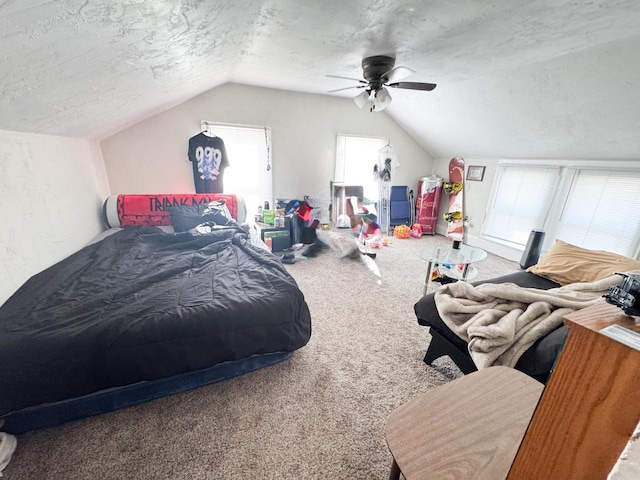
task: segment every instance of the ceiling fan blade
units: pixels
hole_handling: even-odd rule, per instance
[[[356,85],[358,86],[353,86],[336,89],[330,90],[326,92],[328,93],[332,93],[345,90],[354,89],[365,88],[369,85]]]
[[[394,88],[409,89],[415,90],[430,91],[436,88],[436,84],[429,83],[413,82],[397,82],[395,83],[387,84],[386,86]]]
[[[369,84],[365,80],[354,78],[342,76],[334,75],[329,75],[328,73],[327,77],[341,79],[354,81],[366,84]]]
[[[389,83],[396,82],[411,75],[415,73],[415,71],[407,67],[402,66],[398,66],[390,70],[382,75],[384,82],[382,83]]]

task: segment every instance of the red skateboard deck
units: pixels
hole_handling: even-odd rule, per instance
[[[452,240],[463,241],[464,229],[463,194],[464,192],[463,184],[464,180],[464,159],[457,157],[449,161],[449,182],[443,185],[443,190],[449,194],[449,205],[448,212],[443,216],[448,223],[447,233],[447,237]]]

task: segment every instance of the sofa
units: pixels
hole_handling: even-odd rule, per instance
[[[602,251],[588,250],[557,240],[550,250],[544,255],[536,265],[511,274],[480,282],[471,283],[475,287],[486,283],[485,290],[511,284],[530,289],[537,289],[535,292],[553,289],[567,290],[580,290],[586,287],[598,287],[589,290],[593,295],[592,302],[603,301],[597,293],[615,284],[618,278],[615,273],[640,271],[640,262],[623,256]],[[435,297],[446,289],[448,285],[444,285],[434,292],[424,296],[413,306],[419,325],[430,327],[431,339],[424,357],[424,362],[429,365],[437,359],[446,355],[466,374],[479,369],[472,358],[467,341],[453,331],[442,318],[437,307]],[[522,353],[513,367],[546,384],[555,362],[567,338],[568,329],[561,321],[557,325],[551,328]]]

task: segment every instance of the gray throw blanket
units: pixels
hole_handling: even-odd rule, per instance
[[[495,365],[514,366],[522,354],[538,339],[547,334],[562,324],[564,315],[600,302],[606,301],[602,297],[610,288],[619,284],[623,277],[614,275],[603,279],[589,283],[576,283],[553,289],[547,290],[520,287],[512,283],[496,284],[487,283],[475,286],[465,282],[458,282],[444,285],[436,291],[434,297],[437,309],[444,323],[458,336],[468,342],[468,349],[475,364],[480,369]]]

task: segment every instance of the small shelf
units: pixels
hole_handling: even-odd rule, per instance
[[[440,275],[444,275],[458,280],[462,279],[462,275],[464,268],[463,264],[454,265],[448,264],[442,264],[438,266],[437,270]],[[478,274],[478,269],[472,265],[468,265],[467,275],[465,281],[469,281],[474,279]]]

